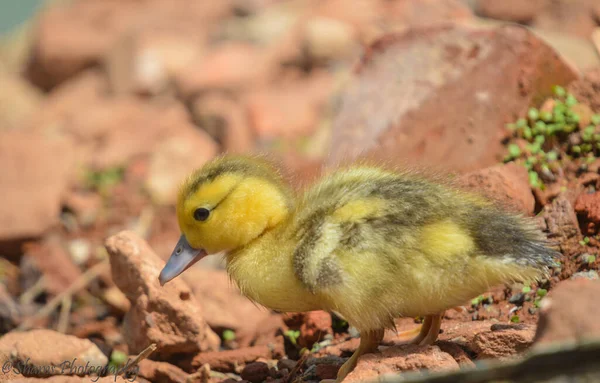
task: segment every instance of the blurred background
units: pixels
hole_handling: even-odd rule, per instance
[[[573,267],[557,271],[548,288],[578,272],[596,271],[597,261],[580,257],[598,253],[595,186],[598,181],[598,148],[586,149],[574,140],[558,156],[583,150],[588,157],[573,155],[577,165],[540,168],[531,163],[514,173],[487,169],[534,152],[527,137],[507,133],[506,125],[525,118],[535,122],[530,108],[554,110],[547,100],[572,94],[581,104],[574,126],[598,128],[600,107],[600,3],[596,0],[223,0],[217,1],[165,0],[22,0],[0,2],[0,335],[16,328],[47,328],[93,340],[110,356],[112,350],[133,353],[118,329],[130,304],[105,267],[92,278],[85,272],[108,258],[104,245],[106,238],[127,228],[147,240],[159,257],[166,260],[180,235],[173,206],[179,181],[191,171],[221,153],[268,153],[286,168],[297,186],[303,185],[324,168],[365,155],[389,161],[435,167],[464,176],[471,186],[513,202],[529,216],[558,210],[552,203],[562,194],[569,205],[565,213],[575,234],[565,236]],[[537,323],[534,301],[508,303],[513,294],[500,289],[487,306],[479,301],[463,319],[514,321],[516,306],[523,322]],[[220,322],[219,309],[231,318],[242,315],[226,303],[231,297],[213,297],[209,287],[197,287],[194,292],[212,307],[207,322],[223,341],[226,329],[254,334],[264,315],[253,321],[250,331],[242,320]],[[199,268],[221,268],[219,258],[206,258]],[[66,297],[60,294],[83,279],[85,283]],[[286,328],[299,328],[301,322],[286,321]],[[320,331],[331,333],[331,320]],[[214,276],[228,288],[224,275]],[[581,193],[595,198],[581,202]],[[307,338],[305,345],[312,345],[316,338]]]

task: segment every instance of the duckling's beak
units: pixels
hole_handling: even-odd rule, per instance
[[[196,249],[191,247],[184,235],[182,235],[177,243],[175,248],[165,266],[162,270],[159,276],[159,281],[162,286],[182,273],[202,258],[207,255],[206,251],[202,249]]]

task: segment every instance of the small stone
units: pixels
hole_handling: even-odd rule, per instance
[[[532,345],[535,332],[535,326],[523,324],[495,324],[491,326],[491,331],[482,332],[475,335],[471,344],[471,348],[478,354],[478,358],[494,358],[509,357],[515,355],[524,351]]]
[[[595,280],[600,279],[600,277],[597,271],[595,270],[590,270],[586,271],[583,271],[575,273],[569,278],[572,280],[578,279],[582,279]]]
[[[269,368],[267,364],[262,362],[254,362],[246,365],[242,371],[240,376],[244,379],[249,381],[253,383],[260,383],[264,381],[269,375]]]
[[[23,332],[11,332],[0,338],[0,360],[5,361],[16,358],[15,363],[24,363],[35,366],[62,366],[66,369],[61,372],[62,368],[47,369],[46,373],[41,374],[46,376],[58,374],[64,375],[77,374],[83,374],[86,365],[100,368],[108,364],[108,359],[94,343],[87,339],[81,339],[71,335],[62,334],[51,330],[40,329]]]
[[[277,362],[277,368],[280,370],[286,369],[290,371],[291,371],[296,367],[297,363],[296,361],[289,359],[285,358],[280,360]]]
[[[335,365],[333,364],[317,364],[316,367],[316,374],[318,378],[322,380],[327,379],[336,379],[338,372],[341,367],[342,364]]]
[[[519,293],[512,295],[509,299],[509,303],[515,304],[521,307],[525,300],[525,294],[521,293]]]

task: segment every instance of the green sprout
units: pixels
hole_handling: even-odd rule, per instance
[[[298,330],[288,330],[284,332],[284,336],[288,338],[292,344],[296,346],[297,344],[297,342],[300,336],[300,331]]]
[[[519,323],[520,321],[520,319],[518,315],[513,315],[512,317],[511,315],[510,322],[515,323]]]
[[[128,358],[127,354],[121,351],[115,350],[113,350],[111,354],[110,359],[109,366],[111,366],[115,371],[122,367],[126,362],[127,362]]]
[[[85,184],[91,189],[96,190],[102,194],[108,193],[112,187],[116,185],[122,181],[124,177],[124,168],[120,167],[115,167],[104,170],[98,171],[90,170],[85,173],[84,180]]]
[[[547,291],[548,290],[544,289],[541,288],[536,291],[537,296],[541,298],[547,295]]]
[[[230,342],[235,340],[236,339],[236,335],[234,331],[229,329],[227,329],[223,331],[222,335],[222,339],[226,342]]]
[[[590,238],[586,236],[582,239],[584,240],[579,241],[579,244],[583,246],[588,246],[590,242]]]
[[[594,263],[596,261],[596,257],[594,255],[588,254],[583,254],[582,256],[582,260],[584,263],[589,265]]]
[[[522,289],[522,293],[526,294],[530,292],[531,292],[531,287],[529,286],[524,286]]]

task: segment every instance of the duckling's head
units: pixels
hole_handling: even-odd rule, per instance
[[[196,262],[208,254],[234,250],[247,244],[286,218],[292,206],[291,192],[275,168],[264,159],[257,157],[227,155],[213,160],[191,174],[182,184],[179,191],[176,208],[178,221],[182,234],[169,260],[159,276],[162,285],[180,274]]]

